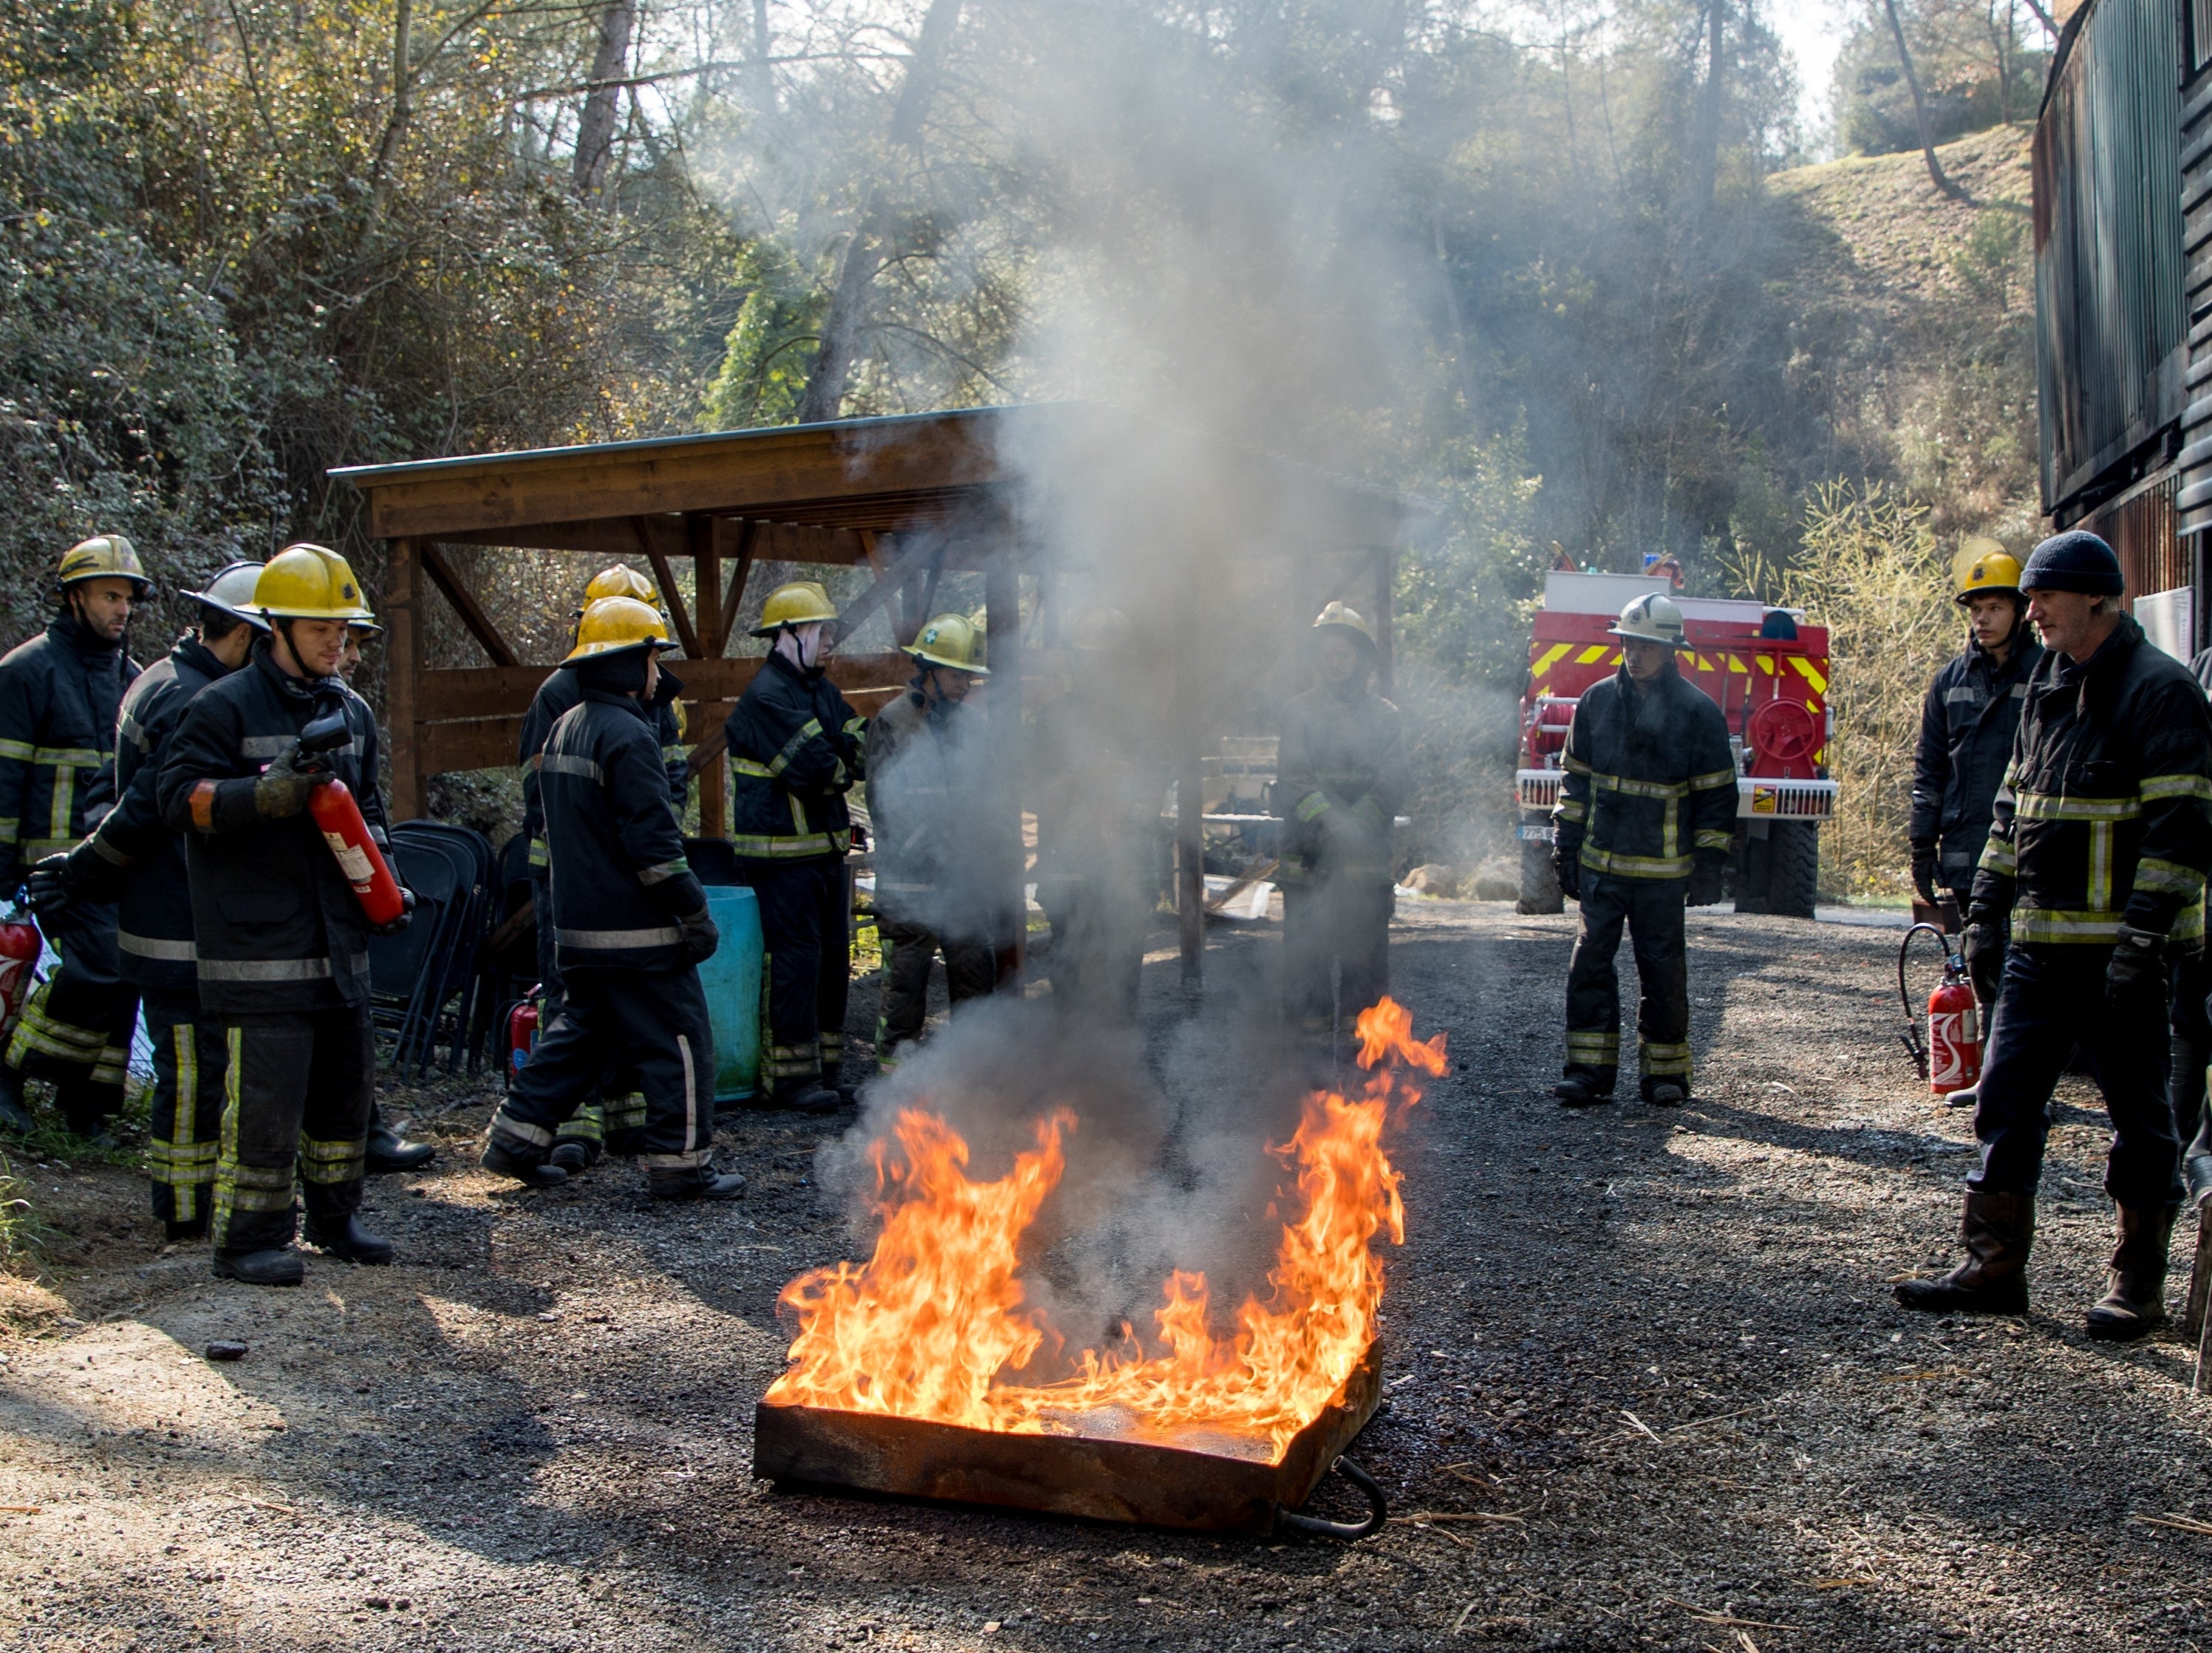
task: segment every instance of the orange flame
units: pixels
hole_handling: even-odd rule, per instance
[[[1414,1042],[1409,1012],[1387,998],[1358,1017],[1358,1065],[1370,1073],[1358,1098],[1315,1091],[1290,1142],[1270,1149],[1295,1171],[1300,1215],[1284,1227],[1266,1303],[1249,1297],[1236,1311],[1231,1335],[1214,1333],[1204,1274],[1171,1271],[1154,1318],[1164,1352],[1147,1356],[1132,1335],[1125,1350],[1079,1352],[1077,1376],[1046,1385],[1013,1383],[1049,1334],[1040,1311],[1023,1309],[1019,1243],[1065,1169],[1060,1140],[1078,1122],[1065,1109],[1036,1123],[1036,1148],[1018,1154],[1006,1177],[981,1183],[967,1177],[968,1146],[939,1115],[902,1111],[894,1128],[901,1161],[879,1140],[872,1148],[881,1229],[871,1261],[808,1272],[786,1287],[780,1298],[799,1319],[788,1370],[768,1389],[768,1402],[885,1414],[1000,1431],[1164,1437],[1218,1433],[1265,1443],[1272,1460],[1319,1413],[1374,1341],[1384,1277],[1371,1243],[1379,1230],[1403,1243],[1401,1180],[1381,1146],[1391,1101],[1410,1106],[1421,1094],[1407,1071],[1444,1072],[1444,1037]]]

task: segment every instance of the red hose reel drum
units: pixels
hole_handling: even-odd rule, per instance
[[[1759,757],[1787,765],[1803,764],[1809,767],[1820,743],[1820,726],[1807,707],[1798,702],[1778,699],[1766,703],[1752,714],[1747,732],[1750,746]]]

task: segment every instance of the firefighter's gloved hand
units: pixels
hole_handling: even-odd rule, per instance
[[[35,862],[27,877],[30,905],[42,921],[60,915],[69,904],[70,896],[65,871],[69,855],[56,852]]]
[[[1553,859],[1556,879],[1564,896],[1578,901],[1580,897],[1578,859],[1575,854],[1555,849]]]
[[[2000,923],[1987,917],[1971,917],[1962,933],[1960,948],[1978,998],[1986,1006],[1995,1005],[2002,977],[2007,938]]]
[[[395,935],[406,929],[411,923],[416,904],[416,898],[411,890],[404,886],[399,886],[398,890],[402,903],[401,912],[387,924],[373,927],[373,933],[380,935]]]
[[[711,957],[719,947],[719,931],[707,909],[702,908],[696,912],[679,919],[681,960],[685,966],[696,966]]]
[[[2123,924],[2106,976],[2107,1010],[2118,1012],[2140,1006],[2147,994],[2157,996],[2161,1001],[2168,983],[2164,951],[2165,937],[2155,933],[2136,929]]]
[[[1686,903],[1691,907],[1720,903],[1725,897],[1724,873],[1729,856],[1723,851],[1704,850],[1697,853],[1689,880]]]
[[[1911,843],[1911,863],[1912,884],[1923,901],[1931,906],[1937,903],[1934,883],[1940,867],[1938,841],[1916,838]]]
[[[303,811],[313,787],[330,775],[328,766],[319,755],[302,753],[296,747],[273,761],[256,781],[253,796],[256,812],[266,819],[294,818]]]

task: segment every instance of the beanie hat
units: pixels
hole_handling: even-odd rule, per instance
[[[2120,596],[2125,586],[2119,562],[2110,545],[2099,536],[2083,530],[2071,530],[2046,538],[2034,549],[2019,580],[2022,592],[2039,590],[2076,592],[2095,595]]]

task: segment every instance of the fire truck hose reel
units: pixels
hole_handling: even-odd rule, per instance
[[[1342,1476],[1364,1493],[1369,1504],[1368,1516],[1356,1522],[1340,1522],[1287,1510],[1279,1510],[1275,1518],[1279,1527],[1310,1535],[1352,1540],[1365,1537],[1381,1529],[1389,1517],[1384,1492],[1370,1475],[1347,1455],[1339,1455],[1331,1465],[1331,1472]]]

